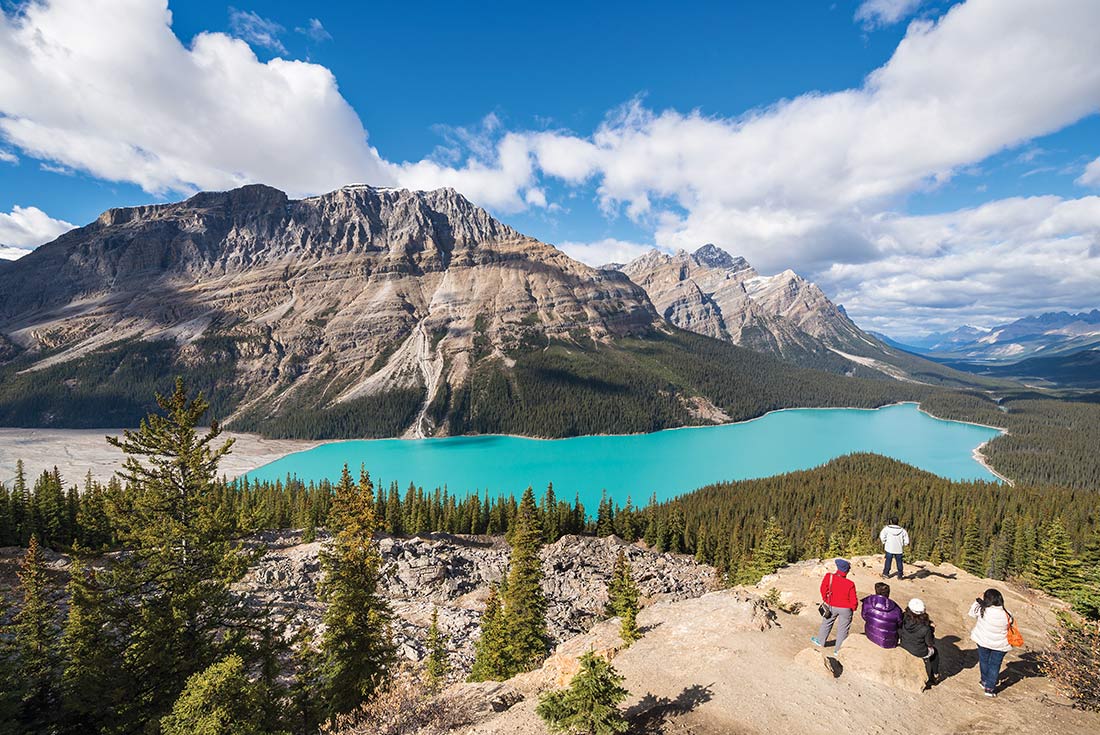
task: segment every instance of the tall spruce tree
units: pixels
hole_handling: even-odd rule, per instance
[[[986,572],[985,557],[985,545],[979,529],[976,516],[972,513],[968,519],[964,531],[962,545],[958,557],[958,566],[976,576],[985,576]]]
[[[326,625],[321,642],[321,676],[327,713],[330,717],[351,711],[387,682],[396,658],[396,649],[392,636],[392,614],[381,588],[383,561],[379,548],[373,537],[378,525],[370,495],[355,484],[345,464],[340,482],[335,491],[330,512],[330,525],[336,532],[332,542],[321,551],[321,560],[324,576],[318,593],[327,606],[323,618]]]
[[[546,626],[546,603],[542,590],[542,566],[539,554],[542,543],[542,531],[532,488],[528,488],[523,494],[511,533],[511,553],[506,584],[502,593],[502,598],[507,634],[506,658],[509,676],[534,669],[545,659],[549,642]]]
[[[943,519],[939,525],[939,529],[930,558],[931,563],[938,565],[951,560],[955,558],[954,547],[954,530],[952,525],[948,519]]]
[[[491,585],[489,591],[485,608],[480,621],[480,636],[474,645],[475,656],[468,679],[471,681],[479,681],[502,680],[508,678],[510,668],[507,661],[507,629],[500,594],[496,585]]]
[[[78,546],[74,554],[68,586],[69,609],[61,642],[65,657],[61,681],[61,690],[64,730],[74,735],[109,731],[115,709],[124,701],[127,691],[121,685],[124,679],[118,669],[122,656],[110,631],[106,596],[100,587],[95,573],[79,555],[83,552]]]
[[[1067,532],[1061,519],[1056,517],[1045,528],[1033,563],[1031,579],[1032,583],[1039,588],[1064,599],[1072,599],[1081,587],[1081,561],[1076,558]]]
[[[1080,588],[1074,599],[1074,605],[1078,612],[1090,620],[1100,620],[1100,527],[1096,527],[1086,544],[1082,560],[1082,571]]]
[[[59,666],[58,647],[59,631],[53,605],[50,600],[51,585],[47,575],[45,560],[36,536],[32,535],[18,574],[22,599],[22,603],[14,618],[13,631],[17,665],[16,682],[21,693],[17,721],[29,733],[49,732],[57,724],[59,696],[57,684]]]
[[[111,613],[125,637],[125,675],[131,688],[119,717],[119,730],[134,730],[165,715],[191,675],[214,663],[239,642],[254,614],[238,604],[229,587],[244,574],[248,560],[235,536],[230,514],[226,512],[217,482],[218,461],[231,450],[232,440],[218,443],[222,431],[215,420],[201,437],[196,428],[209,407],[201,394],[191,399],[182,380],[178,378],[171,396],[156,396],[162,413],[149,414],[137,431],[126,431],[122,438],[107,438],[126,455],[121,474],[128,484],[109,495],[120,541],[131,550],[108,573],[104,586],[112,590]]]
[[[753,548],[748,563],[741,568],[736,581],[742,584],[756,584],[762,577],[773,573],[778,569],[788,563],[791,546],[790,542],[775,516],[768,519],[762,532],[759,543]]]
[[[626,646],[642,637],[636,621],[639,610],[639,590],[633,576],[631,567],[623,549],[619,549],[608,588],[609,609],[612,614],[620,618],[620,636]]]
[[[18,683],[16,672],[16,660],[13,642],[8,634],[8,617],[10,613],[10,607],[3,595],[0,595],[0,723],[15,723],[18,716],[21,692]]]

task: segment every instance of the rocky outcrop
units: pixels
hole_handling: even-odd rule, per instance
[[[503,538],[434,535],[424,538],[381,538],[380,547],[387,564],[385,591],[395,613],[398,642],[404,657],[417,661],[425,655],[423,641],[433,610],[438,610],[440,627],[452,642],[454,662],[461,671],[469,667],[489,585],[499,582],[506,571],[509,553]],[[650,551],[614,538],[567,536],[542,549],[548,630],[554,641],[563,641],[586,631],[604,617],[607,583],[620,548],[631,562],[644,604],[698,597],[716,585],[715,569],[695,563],[690,557]],[[239,587],[254,605],[268,607],[276,618],[290,623],[290,629],[319,626],[323,609],[315,594],[321,571],[318,555],[324,539],[303,544],[299,533],[263,534],[256,540],[268,549]]]

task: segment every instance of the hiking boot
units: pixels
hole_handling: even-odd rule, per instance
[[[823,646],[822,642],[818,640],[819,639],[815,636],[814,636],[810,638],[810,641],[814,646],[821,647]]]

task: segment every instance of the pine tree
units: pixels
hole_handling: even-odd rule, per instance
[[[1074,599],[1074,607],[1081,614],[1091,620],[1100,620],[1100,525],[1093,532],[1086,545],[1082,560],[1082,571],[1080,588]]]
[[[802,558],[822,558],[827,554],[828,548],[828,543],[822,523],[820,510],[817,510],[810,524],[803,550]]]
[[[958,557],[958,566],[976,576],[985,576],[986,571],[984,542],[980,533],[976,517],[972,513],[965,526],[962,544]]]
[[[447,642],[438,625],[438,610],[436,607],[433,612],[427,636],[427,651],[426,674],[430,688],[436,688],[445,682],[450,669],[449,656]]]
[[[539,553],[542,543],[542,532],[532,489],[528,488],[523,495],[511,535],[511,554],[506,585],[501,593],[507,632],[507,659],[509,676],[536,668],[545,659],[549,640],[546,629],[546,603],[541,586],[543,573]]]
[[[579,659],[580,668],[571,681],[568,689],[548,693],[541,696],[536,711],[554,732],[600,735],[610,735],[627,732],[629,725],[618,706],[630,694],[621,685],[623,679],[607,660],[589,651]]]
[[[249,681],[242,658],[237,655],[231,655],[188,678],[184,689],[172,707],[171,712],[162,719],[160,730],[163,735],[273,735],[260,728],[260,707],[255,685]]]
[[[761,536],[760,542],[752,550],[748,564],[744,565],[737,576],[738,583],[745,584],[756,584],[763,577],[773,573],[778,569],[788,563],[791,545],[777,519],[773,515],[766,523]]]
[[[1013,565],[1012,551],[1015,539],[1015,522],[1011,516],[1006,518],[997,535],[994,545],[991,568],[989,576],[996,579],[1006,579]]]
[[[125,697],[125,687],[121,686],[124,677],[118,669],[121,656],[108,629],[109,622],[105,596],[99,585],[95,574],[80,557],[81,550],[79,546],[75,551],[68,588],[69,598],[69,610],[61,642],[65,657],[61,681],[62,705],[66,730],[73,733],[105,731],[111,723],[114,709]]]
[[[226,632],[248,623],[255,613],[236,603],[229,586],[243,575],[249,561],[237,540],[217,482],[217,463],[232,447],[232,439],[218,444],[221,428],[212,420],[209,431],[200,436],[195,428],[209,408],[201,394],[191,400],[182,381],[177,379],[172,396],[156,396],[162,414],[150,414],[137,431],[126,431],[122,438],[107,439],[126,454],[122,474],[128,485],[109,492],[109,502],[120,540],[132,551],[109,570],[104,586],[113,590],[112,613],[133,622],[126,640],[126,669],[131,680],[141,684],[128,694],[120,720],[124,729],[160,719],[172,705],[190,676],[222,658],[231,644]]]
[[[387,681],[396,657],[396,651],[391,632],[392,613],[381,589],[383,559],[373,536],[378,527],[369,492],[362,492],[353,482],[345,465],[340,484],[335,491],[330,512],[330,524],[337,531],[330,545],[322,549],[321,560],[324,576],[318,593],[327,606],[323,618],[326,626],[321,643],[321,678],[324,683],[324,701],[329,717],[351,711]]]
[[[606,490],[602,494],[598,509],[595,535],[600,538],[608,536],[614,533],[614,514],[612,502],[608,497]]]
[[[469,681],[478,681],[501,680],[508,678],[509,667],[506,656],[507,632],[500,595],[496,585],[492,585],[489,590],[485,610],[480,621],[480,636],[474,645],[475,657],[469,676]]]
[[[14,617],[13,630],[17,664],[16,679],[21,691],[18,720],[30,732],[46,732],[51,729],[58,713],[59,694],[56,685],[59,665],[58,646],[59,633],[49,596],[51,586],[47,575],[45,561],[35,534],[31,538],[18,574],[22,596],[22,605]]]
[[[1013,559],[1016,572],[1025,576],[1030,574],[1034,563],[1038,545],[1037,527],[1030,516],[1025,516],[1018,525],[1013,550]]]
[[[19,710],[21,692],[16,672],[16,660],[12,642],[8,635],[0,635],[0,723],[15,723]],[[9,606],[3,595],[0,595],[0,623],[6,623],[9,612]],[[10,729],[15,730],[14,726]]]
[[[562,534],[557,500],[553,488],[553,484],[550,483],[544,496],[541,509],[541,513],[543,521],[544,536],[543,536],[545,543],[552,543],[558,540]]]
[[[1070,599],[1079,591],[1081,584],[1081,562],[1076,557],[1061,518],[1054,518],[1045,528],[1033,565],[1031,579],[1038,588],[1065,599]]]
[[[846,546],[846,556],[858,556],[871,554],[875,551],[872,541],[872,533],[865,523],[861,521],[854,525],[852,535],[848,540]]]
[[[620,617],[621,621],[620,630],[620,635],[623,641],[627,646],[640,638],[641,634],[637,625],[637,615],[639,611],[639,591],[624,551],[620,549],[614,565],[612,576],[608,584],[609,610],[611,614]]]
[[[938,565],[955,558],[954,557],[954,531],[950,522],[945,519],[939,524],[939,532],[936,539],[930,559],[931,563]]]

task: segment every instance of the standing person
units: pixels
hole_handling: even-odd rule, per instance
[[[926,673],[925,692],[939,682],[940,664],[938,650],[935,646],[935,629],[922,600],[914,597],[909,603],[904,613],[900,631],[900,646],[909,653],[923,659]]]
[[[818,635],[810,639],[815,646],[823,646],[836,623],[836,640],[833,655],[839,654],[842,645],[849,633],[854,612],[858,606],[858,600],[854,583],[846,577],[852,567],[847,560],[838,558],[834,561],[838,570],[834,573],[827,573],[821,583],[820,590],[822,599],[829,609],[829,616],[823,616]]]
[[[899,630],[903,617],[903,612],[899,605],[890,599],[890,586],[883,582],[877,582],[875,586],[875,594],[864,598],[862,602],[861,615],[865,623],[865,634],[867,638],[880,647],[890,649],[898,645]]]
[[[1008,632],[1011,616],[1004,608],[1003,596],[998,590],[991,588],[986,590],[983,596],[975,601],[969,611],[969,616],[977,619],[970,637],[977,644],[981,684],[987,697],[995,697],[1002,662],[1005,655],[1011,648],[1008,639]]]
[[[896,561],[898,579],[903,579],[903,555],[904,547],[909,545],[910,541],[907,531],[899,525],[897,517],[891,517],[886,525],[881,531],[879,537],[885,552],[885,561],[883,573],[883,579],[891,578],[891,564]]]

